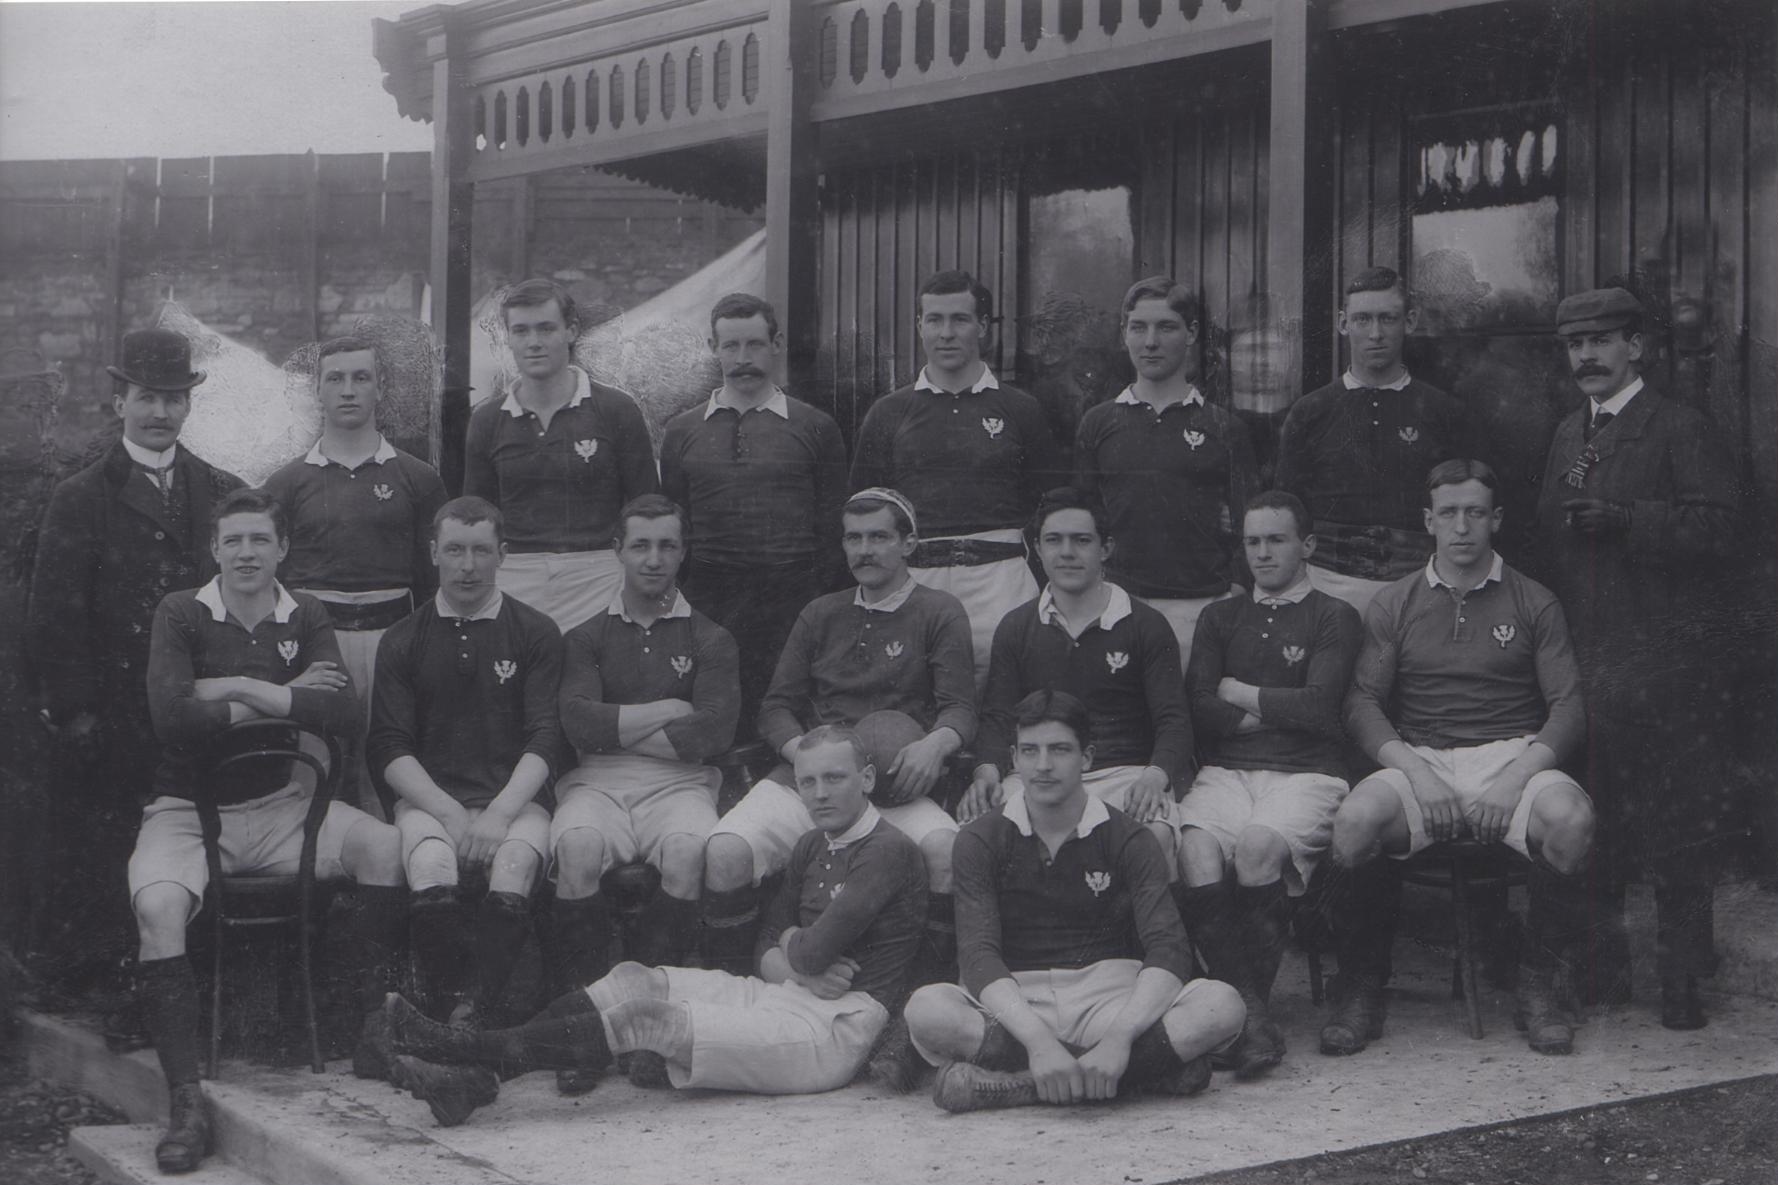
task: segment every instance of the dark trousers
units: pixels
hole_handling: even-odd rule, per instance
[[[691,561],[683,575],[682,590],[695,608],[731,633],[739,650],[741,707],[736,741],[753,739],[760,702],[769,686],[781,651],[800,610],[812,599],[823,592],[823,566],[816,557],[787,563],[749,568]]]

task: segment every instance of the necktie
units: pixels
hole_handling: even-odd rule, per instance
[[[1599,411],[1593,416],[1586,433],[1586,439],[1590,440],[1609,423],[1616,417],[1614,413]]]
[[[156,467],[145,465],[138,465],[156,485],[164,501],[170,498],[172,478],[172,464],[160,467]]]

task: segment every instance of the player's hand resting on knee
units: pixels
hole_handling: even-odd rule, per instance
[[[1462,816],[1458,797],[1454,789],[1438,774],[1428,769],[1407,772],[1413,793],[1421,809],[1428,833],[1434,841],[1443,842],[1455,838],[1459,833]]]
[[[965,824],[1002,804],[1005,796],[1004,788],[997,768],[987,763],[977,768],[976,774],[958,806],[956,814],[958,821]]]
[[[851,990],[851,983],[860,965],[850,958],[841,957],[817,975],[804,975],[791,971],[791,977],[819,999],[834,1000]]]
[[[1116,1097],[1119,1083],[1128,1066],[1130,1048],[1129,1043],[1109,1035],[1077,1059],[1084,1078],[1085,1098],[1092,1100],[1108,1100]]]
[[[1126,802],[1126,812],[1138,823],[1147,824],[1160,818],[1168,805],[1170,780],[1166,772],[1156,767],[1146,767],[1130,788]]]
[[[490,806],[468,825],[458,842],[458,858],[465,863],[484,867],[491,864],[499,846],[505,839],[511,820]]]
[[[942,771],[947,751],[944,739],[935,734],[930,735],[903,747],[886,772],[891,785],[890,803],[903,803],[927,796],[935,785]]]
[[[1082,1101],[1086,1096],[1085,1076],[1081,1064],[1057,1041],[1053,1041],[1028,1050],[1029,1067],[1041,1101],[1052,1104],[1068,1104]]]
[[[1466,814],[1472,834],[1481,842],[1496,843],[1504,839],[1512,817],[1523,794],[1527,778],[1519,777],[1510,766],[1499,774],[1485,793],[1470,806]]]

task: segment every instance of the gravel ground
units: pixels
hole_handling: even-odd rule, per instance
[[[10,1049],[0,1061],[0,1181],[8,1185],[96,1185],[97,1179],[68,1154],[66,1147],[69,1127],[121,1123],[124,1117],[80,1092],[27,1077],[21,1060]]]

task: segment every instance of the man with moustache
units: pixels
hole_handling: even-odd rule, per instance
[[[42,521],[24,632],[24,646],[40,695],[42,720],[54,730],[64,773],[49,805],[55,850],[84,854],[78,878],[52,875],[50,916],[81,920],[80,944],[91,973],[74,966],[63,974],[69,986],[83,985],[90,974],[102,977],[129,957],[134,931],[123,877],[143,806],[151,797],[157,750],[145,682],[155,607],[167,593],[201,585],[218,571],[208,546],[212,507],[241,483],[177,444],[203,372],[192,369],[188,339],[172,330],[146,329],[125,334],[118,366],[106,367],[116,384],[112,407],[122,424],[122,437],[97,460],[54,487]],[[136,1048],[145,1042],[140,1020],[127,1009],[106,1018],[107,1038],[118,1048]]]
[[[291,525],[291,548],[282,572],[289,587],[315,595],[327,607],[347,669],[358,692],[367,728],[372,703],[377,649],[383,634],[433,591],[436,583],[430,549],[433,516],[446,501],[446,490],[435,468],[393,446],[378,430],[376,416],[385,388],[385,365],[372,339],[348,335],[322,342],[317,352],[315,382],[322,413],[322,434],[308,453],[272,474],[263,487],[279,500]],[[377,795],[365,769],[362,732],[353,739],[353,784],[341,795],[373,810]]]
[[[1199,315],[1196,299],[1169,276],[1143,278],[1129,289],[1123,301],[1123,339],[1137,379],[1113,400],[1090,409],[1081,421],[1076,444],[1077,488],[1105,503],[1110,538],[1118,541],[1106,564],[1113,582],[1163,613],[1174,633],[1183,662],[1189,658],[1196,622],[1204,607],[1234,592],[1235,518],[1259,484],[1248,428],[1226,409],[1209,405],[1187,376],[1198,347]]]
[[[915,382],[873,402],[859,430],[851,474],[852,488],[897,488],[917,507],[925,532],[912,556],[911,569],[920,583],[956,596],[969,614],[978,690],[985,681],[993,633],[1007,612],[1037,594],[1020,533],[1043,491],[1062,481],[1059,456],[1042,408],[1029,393],[1000,383],[981,356],[990,336],[993,295],[966,271],[937,272],[922,284],[917,299],[917,325],[926,361]]]
[[[646,495],[622,508],[616,548],[625,582],[609,607],[569,633],[559,703],[564,732],[579,756],[579,765],[558,781],[551,837],[556,883],[554,922],[563,978],[570,984],[588,984],[604,975],[613,932],[610,910],[600,891],[601,877],[613,866],[644,860],[661,872],[660,888],[641,910],[638,947],[625,956],[647,966],[682,965],[697,943],[705,838],[715,827],[722,772],[707,762],[730,746],[740,703],[736,644],[727,632],[692,607],[676,585],[685,552],[685,512],[663,495]]]
[[[854,724],[877,712],[901,712],[922,735],[904,745],[878,777],[877,803],[885,819],[917,843],[925,862],[930,886],[926,963],[932,970],[949,964],[952,946],[950,850],[958,825],[930,796],[948,757],[973,739],[977,723],[968,620],[955,596],[920,584],[909,572],[908,559],[917,544],[915,509],[899,491],[871,488],[854,494],[842,511],[842,542],[857,588],[819,597],[803,609],[791,631],[760,713],[759,732],[785,759],[721,819],[706,843],[704,912],[709,953],[716,966],[745,968],[758,920],[757,884],[784,867],[799,836],[810,828],[808,812],[789,785],[789,766],[799,736],[820,724]]]
[[[1474,455],[1468,413],[1456,398],[1411,376],[1403,361],[1404,345],[1419,316],[1404,278],[1390,268],[1373,266],[1358,273],[1347,286],[1336,324],[1350,351],[1349,368],[1338,380],[1303,396],[1288,410],[1279,445],[1276,485],[1298,496],[1309,508],[1318,545],[1311,559],[1318,588],[1353,605],[1362,614],[1373,597],[1394,581],[1425,567],[1433,546],[1422,525],[1422,481],[1430,467],[1447,459]]]
[[[840,725],[821,725],[798,738],[793,751],[797,791],[815,825],[798,840],[761,935],[754,975],[624,962],[602,979],[564,995],[525,1026],[498,1032],[468,1033],[432,1023],[399,997],[391,997],[386,1010],[405,1081],[443,1126],[456,1125],[497,1096],[498,1077],[537,1068],[595,1074],[623,1055],[646,1052],[664,1059],[671,1086],[785,1094],[827,1091],[849,1083],[902,1000],[924,910],[924,870],[914,843],[883,819],[870,800],[877,774],[858,734]]]
[[[396,795],[395,819],[410,896],[413,950],[439,1013],[462,1023],[482,1022],[498,1001],[529,928],[530,898],[548,861],[550,818],[536,798],[556,772],[567,764],[556,707],[564,647],[551,619],[498,588],[497,573],[505,551],[501,513],[484,499],[468,496],[447,503],[434,514],[431,555],[439,575],[439,592],[384,635],[377,655],[377,681],[367,753],[369,762]],[[466,868],[486,878],[487,891],[472,919],[465,916],[459,885]]]
[[[660,454],[662,492],[688,513],[687,554],[680,585],[690,603],[733,636],[740,653],[742,730],[749,736],[773,668],[796,615],[811,598],[838,585],[843,559],[834,529],[846,490],[846,447],[833,417],[788,395],[773,382],[784,340],[772,305],[756,296],[736,292],[720,299],[711,310],[710,348],[722,370],[723,382],[705,403],[679,414],[667,423]]]
[[[1122,812],[1089,794],[1082,778],[1094,762],[1092,723],[1085,705],[1064,691],[1038,690],[1016,705],[1013,765],[1025,789],[964,827],[956,848],[960,983],[928,984],[910,997],[905,1014],[914,1046],[939,1069],[934,1102],[949,1112],[1107,1099],[1141,1090],[1177,1097],[1197,1094],[1211,1082],[1209,1055],[1238,1037],[1244,1012],[1237,992],[1226,984],[1192,976],[1189,942],[1169,894],[1165,860],[1155,837]]]
[[[1692,1030],[1706,1024],[1696,980],[1714,973],[1713,885],[1734,804],[1725,761],[1722,702],[1731,661],[1730,556],[1738,540],[1737,466],[1721,434],[1697,412],[1663,396],[1639,374],[1646,343],[1643,306],[1629,290],[1613,287],[1570,295],[1558,306],[1557,329],[1585,403],[1561,423],[1551,444],[1539,494],[1538,534],[1546,569],[1571,621],[1589,709],[1588,783],[1603,814],[1597,890],[1601,941],[1582,986],[1590,996],[1617,1003],[1629,1000],[1628,946],[1622,923],[1623,884],[1638,867],[1655,889],[1662,1024]]]
[[[483,402],[471,415],[466,442],[464,493],[484,498],[503,512],[509,552],[499,571],[500,588],[548,615],[564,632],[605,608],[621,583],[621,570],[610,548],[618,510],[632,498],[659,491],[658,474],[645,421],[634,399],[622,391],[597,383],[571,362],[573,346],[583,327],[572,295],[553,280],[532,279],[513,286],[501,301],[501,313],[519,379],[503,400]]]

